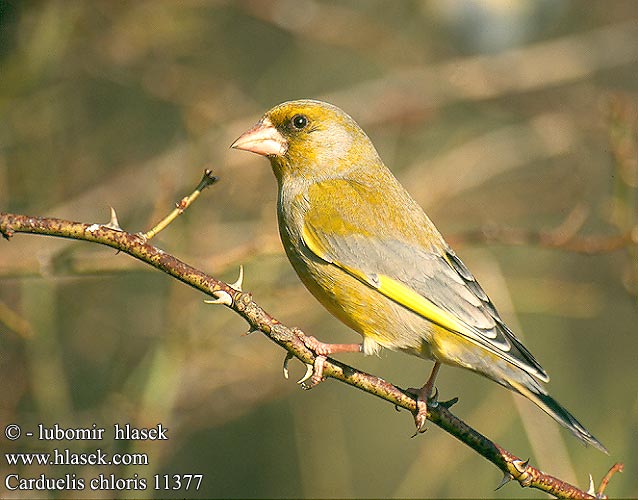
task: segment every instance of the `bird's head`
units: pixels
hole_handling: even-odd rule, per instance
[[[368,137],[352,118],[336,106],[324,102],[312,100],[298,100],[283,103],[269,110],[254,127],[242,134],[231,146],[232,148],[249,151],[269,158],[278,177],[287,175],[308,177],[316,179],[345,176],[353,168],[359,168],[380,161],[374,147]]]

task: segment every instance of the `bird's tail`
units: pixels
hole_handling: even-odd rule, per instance
[[[590,444],[604,453],[609,454],[606,448],[568,411],[547,393],[544,390],[539,384],[532,380],[532,384],[524,384],[510,380],[508,381],[512,388],[532,401],[559,423],[568,429],[578,438],[586,444]]]

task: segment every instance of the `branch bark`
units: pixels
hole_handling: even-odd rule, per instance
[[[287,360],[291,355],[306,364],[313,364],[316,355],[307,348],[303,341],[304,334],[298,330],[285,326],[257,304],[250,293],[235,288],[183,262],[149,243],[143,235],[130,233],[108,225],[80,223],[61,219],[29,216],[0,212],[0,233],[8,240],[16,233],[28,233],[87,241],[112,247],[162,271],[190,286],[218,299],[222,297],[228,298],[226,305],[249,323],[251,331],[259,331],[287,351]],[[449,408],[455,401],[433,403],[428,408],[428,419],[435,424],[477,452],[501,470],[504,475],[503,484],[514,478],[522,487],[535,488],[559,497],[576,499],[605,498],[601,487],[597,495],[592,488],[587,492],[560,479],[544,473],[501,447],[471,427],[453,414]],[[338,380],[407,410],[414,414],[417,410],[415,398],[400,388],[376,376],[364,372],[328,357],[324,369],[324,376]],[[615,465],[612,470],[622,469],[621,465]]]

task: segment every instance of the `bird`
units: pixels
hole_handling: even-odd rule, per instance
[[[550,396],[543,384],[549,381],[548,374],[502,319],[494,305],[474,276],[448,244],[424,211],[384,164],[370,139],[353,118],[336,106],[319,100],[301,99],[282,103],[267,111],[257,123],[232,143],[231,148],[251,152],[268,158],[277,181],[277,216],[280,237],[288,259],[302,282],[315,298],[332,314],[363,337],[362,343],[328,344],[309,336],[304,341],[316,355],[311,383],[320,383],[326,356],[342,352],[379,353],[382,348],[399,351],[435,361],[430,376],[421,388],[412,390],[418,400],[415,421],[418,433],[425,430],[428,400],[433,397],[435,380],[442,364],[468,369],[528,398],[583,442],[607,453],[606,448],[566,409]]]

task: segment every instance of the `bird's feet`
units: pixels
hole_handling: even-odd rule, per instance
[[[436,361],[434,365],[431,373],[426,383],[420,389],[410,388],[406,391],[416,396],[417,402],[416,401],[417,409],[414,415],[417,434],[425,432],[426,428],[425,426],[427,419],[428,409],[428,405],[433,406],[437,404],[438,398],[438,391],[435,390],[434,384],[440,368],[440,362]]]
[[[312,375],[308,378],[302,379],[301,383],[302,387],[306,390],[310,389],[319,384],[323,379],[323,372],[327,355],[332,354],[331,344],[321,342],[313,336],[307,336],[296,329],[296,333],[300,333],[304,337],[300,337],[306,347],[315,353],[316,355],[313,365]]]
[[[426,426],[428,411],[428,406],[432,407],[438,405],[438,390],[434,389],[433,394],[431,388],[424,392],[425,387],[420,388],[409,388],[405,391],[416,397],[416,401],[417,409],[414,416],[416,431],[415,436],[426,431]]]
[[[304,389],[310,389],[320,383],[323,379],[323,373],[325,364],[328,356],[335,353],[346,352],[362,352],[362,344],[332,344],[322,342],[312,336],[307,336],[297,329],[293,329],[295,333],[309,350],[313,351],[316,356],[313,365],[312,375],[307,374],[299,382]]]

